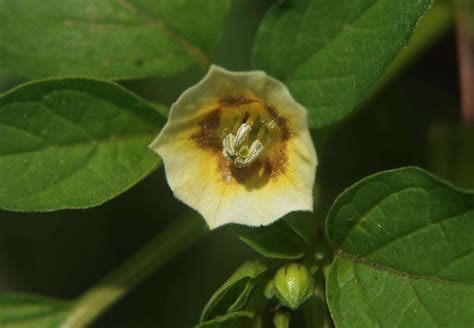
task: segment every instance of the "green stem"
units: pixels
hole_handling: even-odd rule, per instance
[[[68,328],[84,327],[89,325],[111,306],[166,263],[169,260],[183,251],[202,236],[208,231],[202,221],[195,218],[186,217],[178,220],[171,224],[162,231],[147,244],[129,259],[102,280],[102,281],[82,295],[77,301],[71,314],[61,327]]]
[[[277,328],[289,328],[290,326],[291,312],[286,310],[278,310],[280,311],[275,312],[273,319],[274,327]]]

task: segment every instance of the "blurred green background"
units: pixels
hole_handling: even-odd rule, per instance
[[[470,128],[459,129],[458,81],[454,30],[451,28],[437,38],[432,45],[380,89],[358,110],[346,120],[326,130],[313,132],[319,159],[316,199],[318,210],[307,217],[322,225],[326,211],[336,196],[344,189],[363,177],[382,170],[410,165],[417,165],[435,172],[459,185],[474,187],[474,175],[469,162],[459,160],[461,153],[473,153],[474,134]],[[129,191],[104,205],[88,210],[63,211],[41,214],[0,212],[0,290],[34,292],[64,299],[75,298],[113,269],[175,218],[193,212],[174,198],[166,183],[162,167]],[[257,255],[237,238],[227,226],[212,232],[172,261],[112,308],[94,325],[103,327],[190,327],[198,321],[200,312],[209,297],[242,262]],[[251,46],[259,21],[272,1],[239,0],[234,2],[222,39],[214,54],[218,64],[233,70],[249,69]],[[191,69],[170,79],[149,79],[122,83],[127,87],[146,98],[169,106],[184,89],[199,80],[204,72]],[[11,75],[0,73],[0,93],[23,81]],[[197,214],[192,214],[193,219],[200,220]]]

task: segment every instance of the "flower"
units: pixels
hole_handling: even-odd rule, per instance
[[[164,163],[167,180],[176,197],[198,211],[204,218],[211,229],[229,223],[236,223],[254,226],[270,224],[291,211],[302,210],[312,211],[313,205],[312,192],[317,162],[315,150],[308,130],[306,110],[292,98],[287,88],[280,82],[260,71],[240,72],[231,72],[213,65],[203,80],[183,93],[171,108],[168,122],[150,147],[160,155]]]

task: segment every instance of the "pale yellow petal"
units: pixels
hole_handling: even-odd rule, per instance
[[[316,154],[307,126],[306,110],[292,98],[287,88],[280,82],[260,71],[244,72],[230,72],[213,65],[204,79],[196,85],[184,92],[171,108],[169,120],[157,138],[150,146],[154,150],[162,157],[168,182],[176,197],[198,211],[205,219],[211,229],[229,223],[237,223],[253,226],[270,224],[290,212],[302,210],[309,211],[313,209],[312,191],[314,182],[317,162]],[[214,136],[212,147],[204,143],[199,144],[199,139],[208,137],[206,129],[199,128],[204,118],[216,111],[232,110],[220,104],[231,95],[251,99],[256,99],[267,107],[271,115],[278,115],[276,121],[281,118],[288,127],[280,137],[283,156],[281,165],[267,176],[259,177],[258,183],[252,182],[240,181],[231,168],[233,163],[229,155],[224,157],[221,140],[242,123],[237,122],[236,127],[226,127]],[[219,122],[215,124],[231,124]],[[233,108],[232,101],[229,108]],[[268,159],[276,161],[280,159]]]

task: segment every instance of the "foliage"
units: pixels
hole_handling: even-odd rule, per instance
[[[282,219],[271,225],[253,228],[241,225],[234,227],[235,232],[238,234],[239,238],[255,250],[265,257],[281,259],[298,259],[302,257],[309,247],[309,243],[305,236],[300,233],[297,229]]]
[[[104,81],[84,79],[55,79],[26,84],[0,97],[0,135],[10,142],[1,144],[0,157],[0,170],[2,174],[2,183],[0,189],[0,208],[21,211],[48,211],[66,208],[86,208],[100,204],[126,190],[143,178],[157,166],[158,160],[146,147],[163,123],[164,118],[159,109],[114,84]]]
[[[469,326],[474,316],[474,259],[473,255],[474,243],[471,233],[474,228],[474,194],[456,189],[417,168],[405,168],[376,174],[361,181],[344,192],[335,202],[328,215],[327,232],[329,240],[337,251],[328,275],[327,292],[330,309],[337,326],[363,326],[367,327],[388,326],[411,327],[422,321],[428,326],[451,326],[453,322],[462,327]]]
[[[19,1],[3,0],[0,3],[0,65],[5,68],[11,68],[23,76],[33,78],[39,78],[57,76],[91,76],[112,79],[126,79],[158,75],[167,76],[178,73],[195,62],[205,65],[209,61],[208,56],[218,37],[226,14],[229,8],[229,0],[144,1],[140,0],[95,0],[84,3],[79,0],[58,1],[50,0],[39,3],[34,0],[23,0]],[[197,11],[205,11],[208,16],[193,15]]]
[[[39,296],[34,295],[8,294],[5,293],[0,296],[0,323],[2,327],[32,327],[30,328],[39,327],[50,328],[59,326],[68,316],[71,308],[70,304]]]
[[[331,1],[319,0],[295,0],[276,4],[266,15],[259,30],[253,54],[256,67],[263,69],[285,82],[298,100],[309,109],[310,126],[317,128],[330,124],[346,116],[361,100],[369,91],[401,49],[405,47],[413,30],[419,19],[426,11],[431,3],[430,0],[415,1],[409,0],[398,1],[384,0]]]
[[[218,0],[63,0],[0,0],[0,91],[0,142],[0,248],[0,287],[0,327],[43,327],[123,326],[271,327],[472,327],[474,320],[474,192],[464,188],[473,188],[473,127],[458,125],[453,109],[459,102],[448,84],[437,68],[442,66],[451,72],[456,68],[448,61],[424,68],[424,60],[402,76],[402,72],[443,35],[452,25],[452,3],[446,0],[288,0],[284,1]],[[171,101],[202,77],[211,63],[242,70],[258,69],[285,83],[294,98],[306,108],[319,163],[314,195],[315,213],[294,213],[268,226],[254,227],[235,225],[214,231],[201,243],[195,243],[207,232],[202,219],[188,213],[182,204],[172,198],[160,169],[161,159],[147,147],[166,123]],[[73,263],[86,263],[61,285],[53,279]],[[32,255],[21,268],[8,265],[27,253]],[[35,284],[38,267],[42,268],[46,283],[41,287]],[[156,237],[132,256],[131,251],[157,231]],[[80,217],[95,223],[95,228],[76,228],[86,221],[70,222]],[[57,259],[61,251],[67,252],[76,246],[76,256],[66,255],[67,261]],[[142,282],[143,286],[121,303],[116,303]],[[47,263],[38,253],[43,247],[51,255]],[[43,235],[50,246],[34,242]],[[16,250],[9,255],[8,240]],[[430,169],[436,176],[414,165]],[[104,257],[93,257],[103,251]]]

